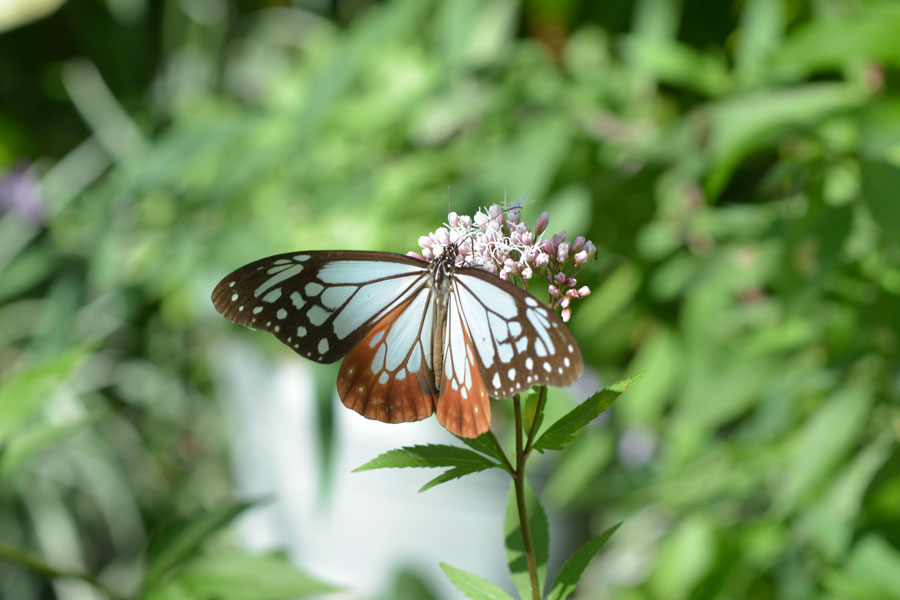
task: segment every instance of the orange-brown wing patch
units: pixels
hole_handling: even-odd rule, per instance
[[[487,431],[490,426],[490,400],[475,361],[475,351],[467,327],[460,317],[460,312],[453,307],[451,302],[445,336],[444,359],[442,385],[437,405],[437,417],[439,422],[452,433],[461,437],[474,438]]]
[[[347,355],[341,366],[337,381],[338,391],[343,404],[367,418],[392,423],[415,421],[429,417],[434,411],[436,396],[431,356],[431,322],[430,291],[424,290],[384,316]]]

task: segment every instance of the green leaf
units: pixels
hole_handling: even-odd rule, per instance
[[[10,376],[0,384],[0,441],[33,418],[40,410],[44,402],[61,383],[73,374],[83,361],[91,352],[92,346],[85,345],[70,350],[52,359],[33,365],[22,371]]]
[[[861,169],[862,191],[870,212],[885,233],[885,238],[896,242],[895,233],[900,225],[900,201],[897,196],[897,191],[900,187],[900,168],[885,161],[873,160],[863,160],[860,165]]]
[[[428,482],[417,491],[421,493],[443,483],[485,470],[492,467],[486,466],[462,466],[450,469],[438,476]]]
[[[496,459],[500,463],[504,463],[504,457],[501,452],[490,438],[492,433],[488,432],[476,438],[464,438],[457,436],[457,439],[471,448],[486,455]]]
[[[612,535],[622,523],[618,523],[586,543],[573,553],[565,563],[551,586],[549,600],[563,600],[567,598],[574,592],[576,585],[584,571],[594,556],[601,550]]]
[[[51,578],[73,578],[93,582],[93,577],[89,574],[55,566],[49,563],[41,557],[32,553],[25,549],[10,545],[0,542],[0,560],[14,563],[26,568],[35,573]]]
[[[238,516],[249,508],[255,506],[258,502],[236,502],[166,527],[151,538],[148,554],[148,562],[146,580],[149,586],[153,586],[182,567],[197,551],[200,546],[213,535],[228,525]]]
[[[285,556],[276,554],[256,555],[234,550],[228,550],[200,557],[192,560],[174,576],[158,587],[147,591],[147,597],[152,600],[183,597],[188,598],[215,598],[219,600],[276,600],[303,597],[340,591],[340,587],[324,582],[296,568]]]
[[[65,438],[82,430],[89,424],[96,421],[96,417],[88,417],[65,423],[51,423],[28,428],[21,433],[13,436],[1,447],[0,456],[0,475],[7,475],[17,468],[24,464],[35,455]]]
[[[551,425],[538,440],[533,447],[541,452],[549,449],[556,450],[561,450],[575,439],[577,432],[610,407],[617,398],[631,385],[644,374],[640,373],[628,379],[615,383],[596,393]]]
[[[440,563],[441,568],[454,586],[468,598],[472,600],[515,600],[501,588],[487,580],[451,566],[445,563]]]
[[[531,429],[536,415],[538,402],[540,397],[539,390],[535,388],[531,388],[526,395],[523,418],[523,424],[526,435]],[[538,415],[539,422],[543,418],[543,414]],[[538,423],[538,429],[541,423]]]
[[[505,545],[507,560],[513,581],[522,598],[532,598],[531,586],[525,553],[514,484],[510,489],[504,521]],[[549,555],[549,531],[547,518],[538,496],[526,481],[525,488],[525,503],[529,527],[535,553],[541,597],[545,586],[547,563]]]
[[[432,444],[428,445],[405,447],[386,452],[365,464],[357,468],[353,472],[363,471],[384,468],[400,468],[411,467],[415,468],[456,467],[484,469],[501,466],[476,452],[456,446]]]

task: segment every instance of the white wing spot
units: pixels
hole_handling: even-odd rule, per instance
[[[262,312],[263,308],[262,306],[258,306],[253,309],[253,314],[258,314]]]
[[[570,359],[567,357],[565,357],[563,361],[565,366],[565,367],[569,367],[571,363]]]
[[[539,357],[543,357],[547,356],[547,350],[541,339],[537,339],[535,342],[535,351]]]
[[[232,288],[234,287],[236,283],[235,281],[231,281],[229,284],[229,287]]]
[[[516,373],[516,369],[514,368],[510,368],[507,374],[510,381],[516,380],[515,379]]]
[[[237,300],[239,296],[238,295],[237,293],[233,293],[231,297],[231,300],[232,302]]]
[[[395,376],[396,381],[401,381],[405,379],[407,371],[404,369],[405,370],[400,370]]]
[[[264,301],[270,303],[274,302],[280,298],[282,294],[282,289],[279,287],[275,288],[266,294],[262,299]]]
[[[271,321],[267,321],[266,323],[266,327],[270,327],[271,325]]]
[[[529,358],[526,358],[525,365],[528,370],[532,370],[533,368],[533,361],[531,357],[527,357]],[[530,382],[530,378],[529,376],[529,380]]]
[[[280,326],[275,325],[274,330],[276,333],[280,331]]]
[[[313,306],[308,310],[307,315],[311,323],[318,326],[325,322],[332,313],[327,311],[321,307],[316,305],[317,306]]]
[[[300,273],[303,268],[301,265],[295,265],[285,269],[279,273],[265,280],[254,292],[254,296],[258,297],[268,289],[283,281]]]
[[[567,348],[568,352],[571,353],[575,350],[574,349],[572,345],[570,343]]]
[[[537,301],[532,297],[528,296],[525,300],[526,304],[531,307],[536,307],[539,305]]]
[[[384,364],[384,359],[386,351],[386,348],[384,344],[381,344],[378,349],[373,360],[371,367],[373,374],[377,373],[383,370]]]
[[[501,382],[499,373],[494,373],[494,375],[492,379],[492,384],[494,388],[499,389],[501,386]]]
[[[548,372],[548,373],[552,371],[552,368],[549,362],[545,361],[543,364],[543,366],[544,370]]]
[[[378,332],[369,344],[371,348],[374,348],[380,341],[384,335],[384,330]]]
[[[244,307],[242,304],[241,307],[240,305],[238,309],[240,313],[241,312],[242,312],[244,308]]]
[[[506,363],[510,362],[514,354],[512,348],[512,344],[498,344],[498,354],[501,362]]]
[[[327,338],[320,339],[318,346],[319,355],[323,355],[328,352],[329,348],[329,344]]]
[[[300,309],[305,305],[305,301],[299,292],[291,292],[290,298],[295,308]]]
[[[474,412],[477,413],[479,412],[479,407],[477,406],[474,407]]]
[[[310,282],[306,284],[304,289],[306,296],[309,297],[316,296],[324,289],[322,285],[316,282]]]
[[[389,377],[388,373],[386,371],[382,371],[381,375],[379,376],[378,381],[380,384],[384,384],[388,382]]]
[[[307,329],[303,326],[299,326],[297,329],[297,335],[300,337],[304,337],[307,333]]]
[[[562,375],[564,371],[563,367],[559,367],[558,370],[558,374]]]
[[[515,345],[518,353],[523,353],[526,351],[528,344],[528,338],[524,336],[517,340]]]
[[[356,290],[356,286],[333,286],[335,287],[330,287],[323,292],[320,300],[324,306],[332,310],[336,309],[345,303]]]
[[[364,387],[363,386],[359,386],[358,388],[358,392],[360,392],[360,393],[364,391]]]
[[[293,256],[294,260],[302,262],[310,259],[310,255],[309,255],[299,254],[301,255],[297,255]]]
[[[281,308],[276,312],[276,317],[280,320],[281,320],[285,319],[287,315],[287,311],[285,309]]]
[[[463,387],[461,394],[464,400],[468,398],[468,388]]]
[[[517,337],[521,334],[522,330],[521,324],[517,321],[509,321],[509,330],[512,337]]]

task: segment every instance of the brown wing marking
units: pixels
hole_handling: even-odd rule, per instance
[[[414,304],[414,298],[410,298],[382,318],[348,353],[341,366],[337,381],[337,388],[343,404],[367,418],[390,423],[417,421],[429,417],[435,410],[436,393],[430,358],[426,360],[425,345],[430,353],[430,343],[422,345],[421,335],[426,319],[432,318],[430,312],[425,312],[421,318],[418,334],[399,366],[390,371],[385,364],[386,344],[390,338],[389,333],[410,306]]]

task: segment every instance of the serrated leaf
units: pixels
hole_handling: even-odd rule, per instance
[[[535,418],[540,394],[538,390],[533,388],[527,392],[524,406],[523,421],[524,430],[526,433],[531,431]],[[537,419],[542,422],[543,414],[539,415]],[[538,429],[540,426],[540,422],[538,424]]]
[[[467,475],[483,471],[489,468],[488,466],[473,466],[469,467],[457,467],[446,471],[428,482],[417,491],[421,493],[436,486],[449,481],[463,477]]]
[[[575,439],[577,432],[610,407],[617,398],[631,385],[641,377],[643,372],[626,380],[615,383],[596,393],[551,425],[538,440],[533,447],[541,452],[545,450],[561,450]]]
[[[496,459],[502,463],[503,461],[503,457],[500,453],[500,451],[490,438],[490,431],[476,438],[464,438],[457,436],[460,441],[476,451]]]
[[[586,543],[573,553],[564,564],[552,585],[550,593],[549,600],[564,600],[574,592],[576,585],[584,571],[592,559],[604,546],[613,533],[618,529],[622,523],[618,523]]]
[[[498,586],[487,580],[457,568],[451,566],[445,563],[440,563],[441,568],[454,586],[468,598],[472,600],[514,600],[511,596]]]
[[[215,598],[219,600],[277,600],[310,596],[340,591],[340,587],[322,581],[298,569],[284,556],[275,554],[257,555],[231,550],[203,556],[192,560],[174,576],[161,585],[146,592],[147,600],[162,600],[170,598]]]
[[[166,527],[151,538],[148,554],[148,561],[146,579],[148,585],[153,586],[182,567],[186,562],[206,540],[229,524],[238,516],[249,508],[257,504],[257,502],[237,502],[202,514],[195,517]]]
[[[504,521],[505,549],[512,580],[522,598],[531,598],[531,584],[526,559],[514,484],[510,489]],[[535,554],[541,597],[545,586],[547,565],[549,554],[549,531],[547,518],[538,496],[526,481],[525,486],[525,502],[528,522]]]
[[[352,472],[356,472],[384,468],[420,468],[457,467],[472,468],[477,467],[481,470],[500,466],[477,452],[456,446],[446,445],[420,445],[391,450],[357,468]]]

